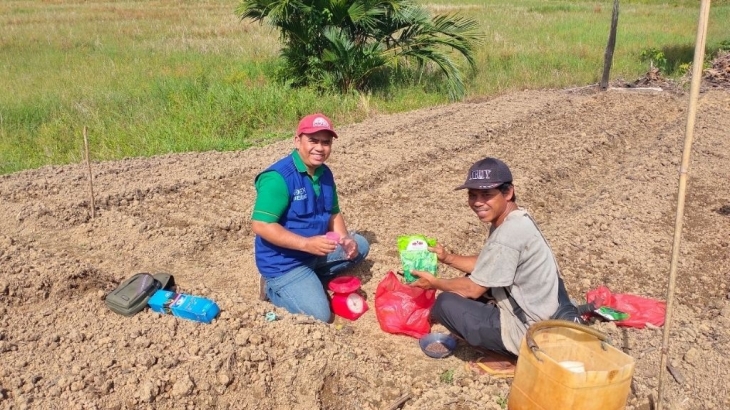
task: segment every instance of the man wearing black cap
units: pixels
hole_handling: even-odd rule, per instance
[[[440,323],[471,345],[500,353],[517,355],[528,326],[538,321],[553,318],[567,308],[571,312],[564,319],[579,321],[577,310],[573,309],[559,275],[557,263],[547,242],[528,213],[517,206],[511,171],[505,163],[495,158],[487,157],[475,163],[470,169],[464,184],[455,189],[468,189],[468,203],[481,222],[490,224],[488,237],[480,255],[459,255],[449,252],[440,243],[429,249],[437,255],[439,261],[466,273],[463,277],[447,279],[437,278],[426,272],[414,271],[414,275],[420,278],[411,285],[427,289],[442,290],[431,311],[431,320]]]

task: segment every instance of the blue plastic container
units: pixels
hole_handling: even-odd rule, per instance
[[[149,309],[162,314],[171,314],[189,320],[205,323],[210,323],[219,313],[220,309],[215,302],[207,298],[163,290],[157,290],[148,301]]]

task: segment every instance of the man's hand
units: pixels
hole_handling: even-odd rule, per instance
[[[424,289],[433,289],[434,287],[433,283],[436,279],[435,276],[427,272],[423,271],[412,270],[411,273],[413,276],[419,278],[410,284],[410,286],[416,287]]]
[[[346,256],[348,260],[354,260],[358,255],[358,247],[356,241],[348,235],[342,238],[341,245],[343,247]]]
[[[330,240],[326,236],[322,235],[317,236],[309,237],[305,239],[304,250],[309,253],[318,256],[323,256],[328,254],[334,251],[337,245],[337,242]]]
[[[428,250],[433,253],[435,253],[439,262],[446,263],[445,261],[448,256],[449,256],[449,252],[439,243],[436,243],[436,245],[432,247],[428,247]]]
[[[409,285],[412,286],[424,289],[434,289],[451,292],[465,298],[468,298],[466,290],[475,286],[478,288],[474,290],[481,291],[482,294],[487,289],[475,284],[469,279],[465,278],[443,279],[439,279],[433,275],[427,272],[412,270],[411,273],[414,276],[419,278]]]
[[[478,255],[458,255],[447,250],[443,245],[437,243],[432,247],[428,247],[428,250],[436,255],[439,262],[466,273],[471,273],[475,268]]]

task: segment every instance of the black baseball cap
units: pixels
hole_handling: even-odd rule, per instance
[[[487,157],[473,164],[469,170],[466,181],[454,190],[467,189],[473,189],[486,190],[494,188],[506,183],[512,183],[512,174],[508,167],[505,163],[498,159],[490,157]]]

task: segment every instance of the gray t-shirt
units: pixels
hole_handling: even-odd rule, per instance
[[[506,291],[510,293],[518,304],[524,311],[529,325],[541,320],[549,319],[558,309],[558,269],[555,259],[549,246],[529,214],[523,208],[511,212],[499,227],[491,229],[485,244],[477,259],[474,270],[470,276],[471,280],[478,285],[490,288],[500,310],[501,336],[505,347],[514,354],[518,354],[520,344],[528,327],[515,315]]]

